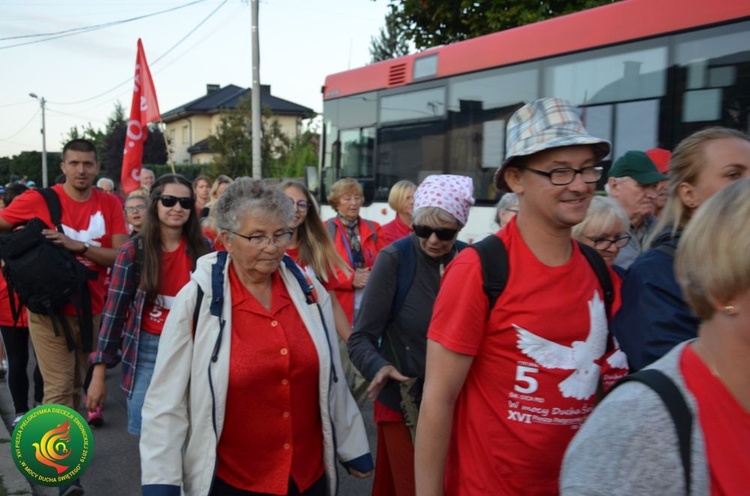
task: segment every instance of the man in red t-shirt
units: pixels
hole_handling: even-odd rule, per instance
[[[520,213],[496,234],[506,246],[510,271],[505,289],[491,310],[483,289],[482,269],[476,250],[463,250],[446,270],[428,331],[426,379],[416,438],[416,482],[418,495],[556,495],[559,471],[566,446],[593,406],[608,337],[607,320],[603,292],[595,273],[571,237],[571,227],[583,220],[603,169],[596,164],[611,152],[609,142],[587,134],[574,108],[563,100],[551,98],[531,102],[514,113],[507,126],[507,157],[496,175],[496,187],[518,194]]]
[[[76,408],[80,399],[83,382],[88,366],[87,361],[88,351],[94,349],[105,295],[104,285],[107,269],[113,265],[118,247],[128,239],[123,211],[117,198],[93,187],[95,179],[100,169],[95,146],[86,140],[74,139],[64,146],[61,167],[67,181],[52,187],[59,197],[62,209],[61,222],[64,234],[55,229],[46,203],[38,191],[29,191],[16,198],[9,207],[0,211],[0,231],[7,231],[37,216],[50,228],[42,232],[46,237],[75,254],[79,261],[99,274],[98,279],[88,282],[92,302],[93,326],[94,331],[90,343],[83,343],[75,308],[69,305],[63,309],[69,324],[73,340],[77,345],[74,351],[69,350],[65,335],[56,336],[50,317],[28,312],[29,329],[44,383],[44,404],[56,403]]]

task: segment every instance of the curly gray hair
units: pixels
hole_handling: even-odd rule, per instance
[[[263,181],[247,177],[240,177],[230,184],[219,199],[214,207],[216,214],[216,226],[218,230],[234,231],[238,230],[240,217],[254,210],[259,210],[286,225],[291,223],[295,214],[292,204],[282,191],[275,187],[268,185]]]

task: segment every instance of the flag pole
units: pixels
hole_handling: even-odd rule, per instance
[[[168,162],[171,168],[172,174],[176,174],[174,161],[170,146],[167,137],[166,133],[167,132],[162,132],[163,137],[168,156]],[[166,131],[166,124],[160,118],[159,124],[164,124],[164,130]]]

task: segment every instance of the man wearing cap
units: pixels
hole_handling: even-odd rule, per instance
[[[666,177],[668,172],[671,159],[671,151],[661,148],[654,148],[647,150],[645,152],[654,163],[656,166],[658,171]],[[655,201],[655,205],[654,216],[659,219],[668,199],[668,178],[661,181],[657,184],[657,197]]]
[[[656,200],[658,195],[657,188],[660,182],[668,178],[657,170],[656,166],[646,153],[641,151],[628,151],[614,163],[609,172],[607,186],[608,194],[618,201],[630,218],[631,225],[629,231],[630,239],[627,245],[621,249],[614,264],[626,270],[635,260],[644,248],[643,243],[657,221],[654,216]]]
[[[476,250],[463,250],[445,271],[428,333],[425,387],[416,437],[415,475],[418,495],[556,495],[563,454],[570,440],[592,409],[609,336],[602,287],[577,243],[571,241],[571,228],[584,219],[597,182],[604,173],[597,163],[610,153],[610,143],[588,134],[571,104],[555,97],[531,102],[515,112],[508,122],[506,159],[496,175],[497,187],[518,194],[520,213],[496,234],[506,247],[509,270],[506,287],[491,310],[483,288],[482,268]],[[619,279],[610,271],[618,299]]]

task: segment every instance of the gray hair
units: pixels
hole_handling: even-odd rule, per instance
[[[497,213],[499,214],[500,210],[508,210],[511,206],[520,204],[519,203],[518,197],[516,193],[505,193],[498,202],[497,207]]]
[[[236,231],[239,227],[240,217],[254,210],[259,210],[288,226],[293,220],[295,213],[292,204],[282,191],[275,187],[267,185],[264,181],[242,176],[229,185],[212,209],[216,214],[216,230]]]
[[[585,217],[583,221],[573,227],[571,233],[573,238],[580,239],[588,227],[592,227],[599,232],[608,231],[619,223],[623,232],[627,232],[630,225],[630,220],[626,213],[617,200],[611,197],[597,196],[593,196]]]
[[[455,222],[460,230],[463,226],[453,215],[439,207],[429,206],[417,209],[413,216],[413,224],[418,225],[426,225],[432,227],[438,226],[441,222],[448,223]]]
[[[103,185],[108,185],[111,190],[114,191],[115,187],[114,181],[111,179],[104,177],[102,177],[97,181],[96,186],[100,188],[104,189]]]

